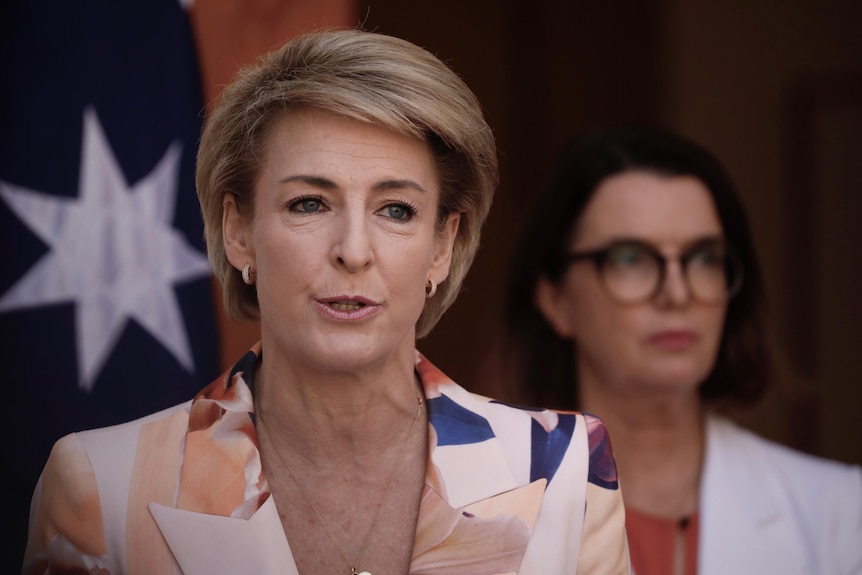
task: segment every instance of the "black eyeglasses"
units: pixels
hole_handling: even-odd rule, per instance
[[[568,264],[584,260],[593,261],[609,294],[619,303],[641,303],[653,299],[660,291],[664,283],[668,261],[655,247],[641,241],[620,241],[603,248],[586,252],[572,253],[564,256],[564,262]],[[702,303],[712,304],[727,301],[739,292],[743,277],[741,260],[733,249],[723,241],[710,239],[695,244],[678,257],[687,286],[692,297]]]

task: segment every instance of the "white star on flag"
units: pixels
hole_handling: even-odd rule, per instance
[[[182,145],[173,142],[153,170],[133,186],[128,186],[93,108],[85,109],[78,198],[65,198],[28,189],[0,181],[0,195],[15,213],[51,249],[0,298],[0,312],[73,301],[76,305],[76,333],[79,387],[90,392],[99,373],[115,346],[129,318],[134,319],[170,352],[187,371],[194,372],[194,362],[182,315],[172,285],[209,275],[210,267],[204,254],[190,246],[182,234],[172,226]]]

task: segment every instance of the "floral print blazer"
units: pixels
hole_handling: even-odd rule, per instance
[[[65,436],[53,448],[33,496],[23,573],[162,574],[211,575],[215,573],[298,574],[261,464],[253,419],[252,380],[261,349],[258,343],[234,368],[199,393],[194,400],[132,422]],[[409,573],[434,575],[493,574],[622,574],[630,572],[622,499],[610,444],[602,422],[584,414],[515,408],[471,393],[454,383],[417,352],[416,369],[426,394],[429,419],[429,459]]]

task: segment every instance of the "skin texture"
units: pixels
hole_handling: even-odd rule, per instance
[[[350,372],[370,361],[381,360],[399,346],[414,349],[413,325],[423,306],[426,281],[431,276],[439,283],[445,279],[451,254],[451,237],[438,238],[433,229],[439,193],[435,166],[424,142],[330,115],[306,111],[281,122],[274,130],[270,155],[255,190],[256,208],[253,222],[238,221],[230,198],[226,199],[226,227],[230,242],[236,232],[238,248],[228,256],[238,269],[249,262],[256,273],[263,331],[295,364],[297,360],[324,371],[336,364]],[[322,301],[363,297],[376,309],[365,311],[365,317],[353,320],[338,319]],[[408,212],[410,205],[417,214],[394,217]],[[445,231],[453,233],[455,226],[449,225]],[[305,203],[290,204],[306,197]]]
[[[295,557],[301,572],[344,572],[345,556],[376,571],[403,572],[407,568],[424,477],[427,442],[426,425],[424,410],[417,411],[418,382],[415,377],[415,324],[424,306],[427,279],[442,283],[447,277],[459,217],[455,213],[438,226],[439,180],[431,150],[425,142],[378,127],[316,111],[293,112],[274,125],[269,151],[256,185],[254,218],[242,217],[231,194],[224,199],[225,246],[230,262],[238,269],[251,263],[261,310],[262,362],[256,374],[254,396],[264,469],[280,510],[292,510],[281,518],[289,540],[296,542]],[[291,475],[306,487],[314,509],[305,504],[305,497]],[[317,519],[315,511],[325,518],[326,528]]]

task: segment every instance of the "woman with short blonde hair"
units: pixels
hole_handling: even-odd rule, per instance
[[[451,381],[416,349],[416,339],[427,333],[454,300],[479,244],[479,233],[496,188],[497,168],[493,135],[468,87],[436,57],[404,40],[360,31],[329,31],[292,40],[240,74],[218,102],[201,138],[197,175],[209,254],[232,316],[260,319],[261,339],[234,367],[185,404],[106,430],[85,431],[58,440],[34,496],[25,572],[314,574],[429,573],[624,574],[629,572],[622,503],[612,453],[601,421],[583,414],[511,407],[471,393]]]
[[[386,127],[397,133],[426,140],[433,151],[441,181],[440,224],[448,213],[462,214],[448,281],[438,287],[437,297],[427,303],[416,330],[419,338],[427,334],[456,298],[479,245],[481,229],[489,211],[499,179],[494,136],[473,93],[460,78],[429,52],[403,39],[375,34],[373,42],[352,32],[308,34],[263,57],[256,67],[243,70],[223,92],[199,146],[197,174],[198,193],[205,222],[208,252],[215,273],[223,285],[225,306],[233,319],[251,319],[259,316],[255,290],[245,285],[225,257],[222,241],[221,216],[223,194],[230,192],[237,195],[240,210],[253,210],[251,190],[270,136],[273,119],[296,109],[315,109]]]

